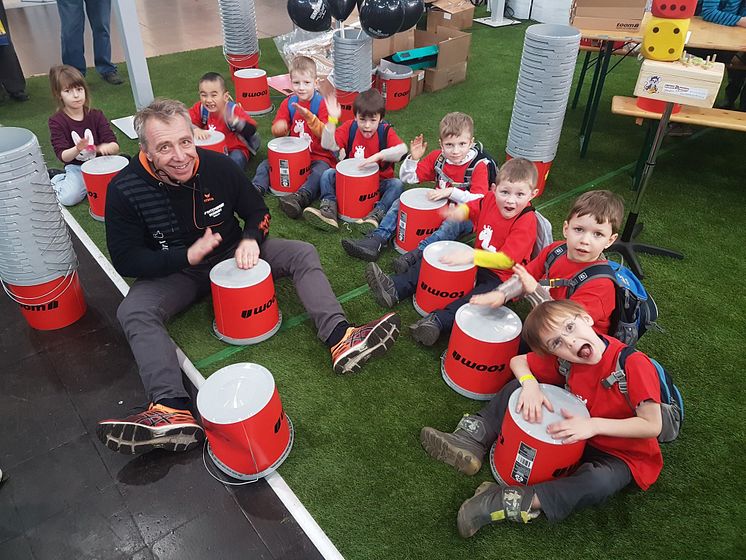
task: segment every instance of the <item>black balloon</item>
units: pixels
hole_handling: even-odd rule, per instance
[[[376,38],[386,38],[391,36],[398,32],[402,24],[404,16],[404,9],[401,0],[363,0],[362,4],[359,10],[361,27],[370,36]]]
[[[415,26],[424,12],[425,10],[425,5],[423,0],[401,0],[404,11],[404,19],[401,27],[399,31],[405,31]]]
[[[339,21],[343,21],[347,19],[355,7],[356,3],[356,0],[323,0],[329,12],[331,13],[332,17]]]
[[[295,25],[302,29],[312,32],[328,31],[331,27],[331,14],[327,8],[323,0],[288,0],[287,9],[290,18]]]

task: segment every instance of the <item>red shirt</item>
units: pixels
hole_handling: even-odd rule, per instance
[[[382,148],[379,143],[377,130],[370,139],[364,138],[359,128],[358,128],[353,139],[351,153],[345,155],[346,158],[367,158],[379,152]],[[335,129],[335,142],[340,148],[347,149],[350,130],[354,121],[348,120]],[[393,162],[379,162],[380,180],[394,178],[394,169]],[[386,149],[403,143],[394,130],[389,124],[387,131],[386,138]]]
[[[289,123],[289,135],[295,137],[309,137],[311,141],[310,145],[311,159],[325,161],[333,168],[336,163],[335,155],[321,147],[320,138],[316,137],[308,128],[305,120],[296,109],[294,116],[294,122],[291,123],[289,107],[289,98],[285,98],[282,102],[277,111],[273,124],[281,120]],[[317,117],[321,120],[322,123],[326,124],[328,119],[328,114],[325,102],[323,99],[319,106]],[[307,101],[299,101],[298,104],[306,109],[311,110],[311,100]]]
[[[608,345],[597,365],[572,364],[567,380],[569,390],[585,402],[591,417],[614,419],[634,418],[635,413],[620,390],[618,383],[607,389],[602,386],[601,381],[615,371],[617,357],[625,345],[614,338],[601,336]],[[596,436],[587,441],[590,445],[624,461],[630,469],[634,480],[641,489],[647,490],[657,479],[664,464],[657,438],[634,438],[603,436]],[[636,407],[644,401],[649,400],[660,404],[660,386],[657,373],[649,358],[640,352],[636,352],[627,359],[625,369],[629,397],[632,407]],[[565,386],[565,380],[559,372],[557,357],[550,355],[540,356],[530,351],[527,355],[529,369],[540,382],[560,386]]]
[[[577,289],[569,299],[581,304],[594,321],[593,329],[602,334],[607,334],[610,327],[610,320],[616,304],[614,282],[607,278],[591,279]],[[565,241],[557,241],[542,250],[539,255],[526,266],[527,271],[537,280],[550,279],[571,279],[579,272],[589,266],[597,264],[605,264],[607,260],[599,260],[588,263],[581,263],[568,260],[567,252],[555,260],[546,276],[544,271],[547,255]],[[566,299],[567,287],[550,288],[550,294],[553,300]]]
[[[492,192],[482,198],[468,202],[469,218],[476,226],[474,230],[476,235],[474,248],[495,252],[503,252],[516,263],[525,264],[529,261],[537,236],[537,224],[534,212],[528,212],[523,215],[507,219],[503,217],[497,205],[496,198]],[[509,269],[505,270],[491,269],[503,282],[512,276],[513,272]]]
[[[416,168],[416,173],[417,177],[420,182],[437,180],[435,168],[435,164],[442,151],[439,149],[431,152],[419,161]],[[471,176],[471,183],[468,190],[472,193],[477,194],[486,194],[489,190],[489,182],[488,171],[486,162],[481,162],[476,164]],[[466,170],[471,162],[471,160],[460,165],[454,165],[445,160],[443,167],[443,171],[452,181],[459,182],[463,182]],[[438,181],[435,188],[447,188],[452,186],[450,182]]]
[[[190,108],[189,112],[192,123],[199,128],[209,130],[216,130],[224,134],[227,148],[229,153],[235,150],[240,150],[247,158],[250,158],[250,153],[246,144],[238,134],[230,130],[225,120],[223,115],[217,112],[207,112],[207,123],[203,126],[202,115],[202,106],[201,102],[197,102]],[[234,113],[237,117],[257,127],[256,121],[238,104],[235,105]]]

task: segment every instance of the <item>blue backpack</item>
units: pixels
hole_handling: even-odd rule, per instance
[[[319,111],[321,103],[323,99],[322,95],[317,91],[315,91],[313,96],[310,101],[310,110],[313,114],[318,116]],[[296,95],[291,95],[288,100],[288,108],[290,117],[291,125],[294,121],[294,118],[296,111],[294,104],[299,102],[299,97]]]
[[[614,282],[616,302],[615,309],[612,315],[608,334],[633,347],[642,335],[652,326],[657,327],[658,309],[652,297],[646,290],[638,278],[627,268],[613,261],[602,264],[591,265],[580,271],[572,279],[549,279],[549,269],[556,259],[567,252],[567,246],[564,242],[548,254],[545,266],[545,275],[547,279],[540,282],[543,286],[560,287],[567,287],[566,297],[569,299],[575,291],[588,281],[599,278],[609,278]]]
[[[657,438],[659,442],[664,443],[672,442],[678,437],[684,418],[684,404],[682,394],[668,373],[659,362],[652,358],[648,357],[655,368],[657,373],[660,387],[662,426],[661,431]],[[635,410],[629,397],[625,367],[627,359],[638,350],[630,346],[626,346],[620,351],[617,361],[615,371],[600,382],[605,389],[610,389],[616,384],[632,410]],[[565,360],[559,360],[559,372],[566,380],[569,375],[571,363]]]
[[[255,126],[244,126],[240,131],[226,121],[226,124],[230,130],[238,135],[246,145],[252,155],[256,155],[257,152],[261,144],[261,138]],[[204,105],[201,105],[200,113],[202,125],[203,128],[208,126],[209,113],[207,109]],[[232,117],[237,104],[231,100],[226,105],[227,109]]]

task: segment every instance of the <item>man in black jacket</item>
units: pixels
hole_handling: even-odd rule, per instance
[[[190,118],[184,104],[170,100],[156,100],[134,117],[141,151],[109,185],[106,202],[106,225],[107,243],[114,267],[120,274],[138,278],[116,313],[130,344],[151,403],[148,410],[127,418],[106,420],[99,423],[98,436],[109,449],[132,454],[158,448],[180,451],[190,449],[205,437],[202,429],[192,416],[190,399],[183,385],[174,345],[164,326],[167,320],[210,291],[209,270],[216,264],[234,256],[239,268],[250,269],[261,258],[269,263],[274,277],[291,276],[300,300],[316,326],[319,338],[330,348],[334,372],[342,374],[356,371],[371,358],[383,354],[397,339],[401,319],[393,312],[359,328],[349,324],[321,267],[316,247],[306,242],[269,237],[270,215],[265,203],[242,172],[227,156],[195,148]],[[236,214],[245,221],[241,229]]]

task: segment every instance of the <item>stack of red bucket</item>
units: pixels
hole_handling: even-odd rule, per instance
[[[37,138],[29,130],[5,126],[0,135],[0,280],[5,293],[18,304],[21,312],[31,327],[40,330],[52,330],[68,326],[84,315],[86,306],[77,272],[77,259],[54,191],[50,183]]]

